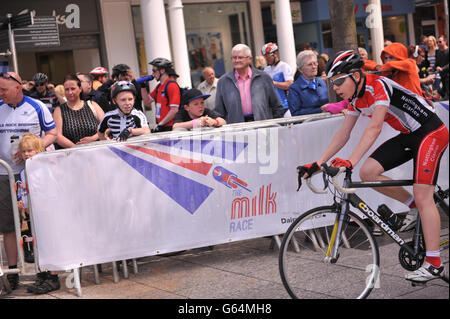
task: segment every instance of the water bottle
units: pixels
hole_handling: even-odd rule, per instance
[[[154,79],[153,75],[150,75],[136,79],[136,82],[140,84],[144,83],[144,82],[153,80]]]
[[[11,155],[13,162],[14,160],[14,156],[17,152],[19,148],[19,141],[20,137],[16,135],[12,135],[10,138],[11,151]]]
[[[377,211],[380,215],[385,223],[389,225],[391,229],[395,231],[399,229],[402,225],[403,221],[394,213],[384,204],[383,204],[378,207]]]

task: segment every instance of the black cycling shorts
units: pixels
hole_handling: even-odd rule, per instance
[[[370,156],[378,162],[387,171],[403,164],[412,159],[414,160],[414,182],[420,184],[436,185],[439,171],[439,166],[441,158],[449,142],[449,132],[443,123],[436,117],[417,130],[409,134],[400,134],[388,140],[378,147]]]

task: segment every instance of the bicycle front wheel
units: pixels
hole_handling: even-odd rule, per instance
[[[342,226],[341,240],[338,249],[339,254],[337,260],[332,262],[327,257],[327,252],[333,239],[333,230],[337,222],[338,212],[334,206],[323,206],[311,210],[298,217],[291,225],[283,237],[279,257],[279,268],[282,281],[284,286],[292,298],[312,298],[316,299],[329,298],[348,298],[352,299],[366,298],[379,282],[379,255],[378,246],[371,232],[366,223],[354,213],[349,212]]]

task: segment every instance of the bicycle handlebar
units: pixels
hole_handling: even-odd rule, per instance
[[[320,172],[316,172],[318,173],[315,173],[310,177],[306,179],[306,183],[309,189],[313,192],[319,194],[326,194],[328,191],[325,189],[321,190],[316,188],[312,183],[311,181],[311,177]]]
[[[331,177],[332,183],[339,192],[348,194],[357,192],[355,188],[345,188],[340,184],[338,180],[338,176],[347,171],[347,167],[339,167],[329,166],[324,163],[321,165],[321,170],[324,175],[328,175]],[[322,190],[318,189],[313,185],[311,181],[311,177],[318,173],[318,172],[306,179],[306,183],[309,189],[315,193],[319,194],[323,194],[328,193],[326,189]],[[324,180],[325,184],[326,182],[325,176]]]

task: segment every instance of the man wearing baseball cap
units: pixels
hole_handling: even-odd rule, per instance
[[[182,97],[182,105],[185,107],[181,107],[174,118],[174,122],[173,129],[190,129],[202,127],[219,127],[226,124],[225,120],[217,115],[214,111],[205,108],[205,100],[211,96],[208,94],[204,94],[199,90],[194,88],[187,91]]]

